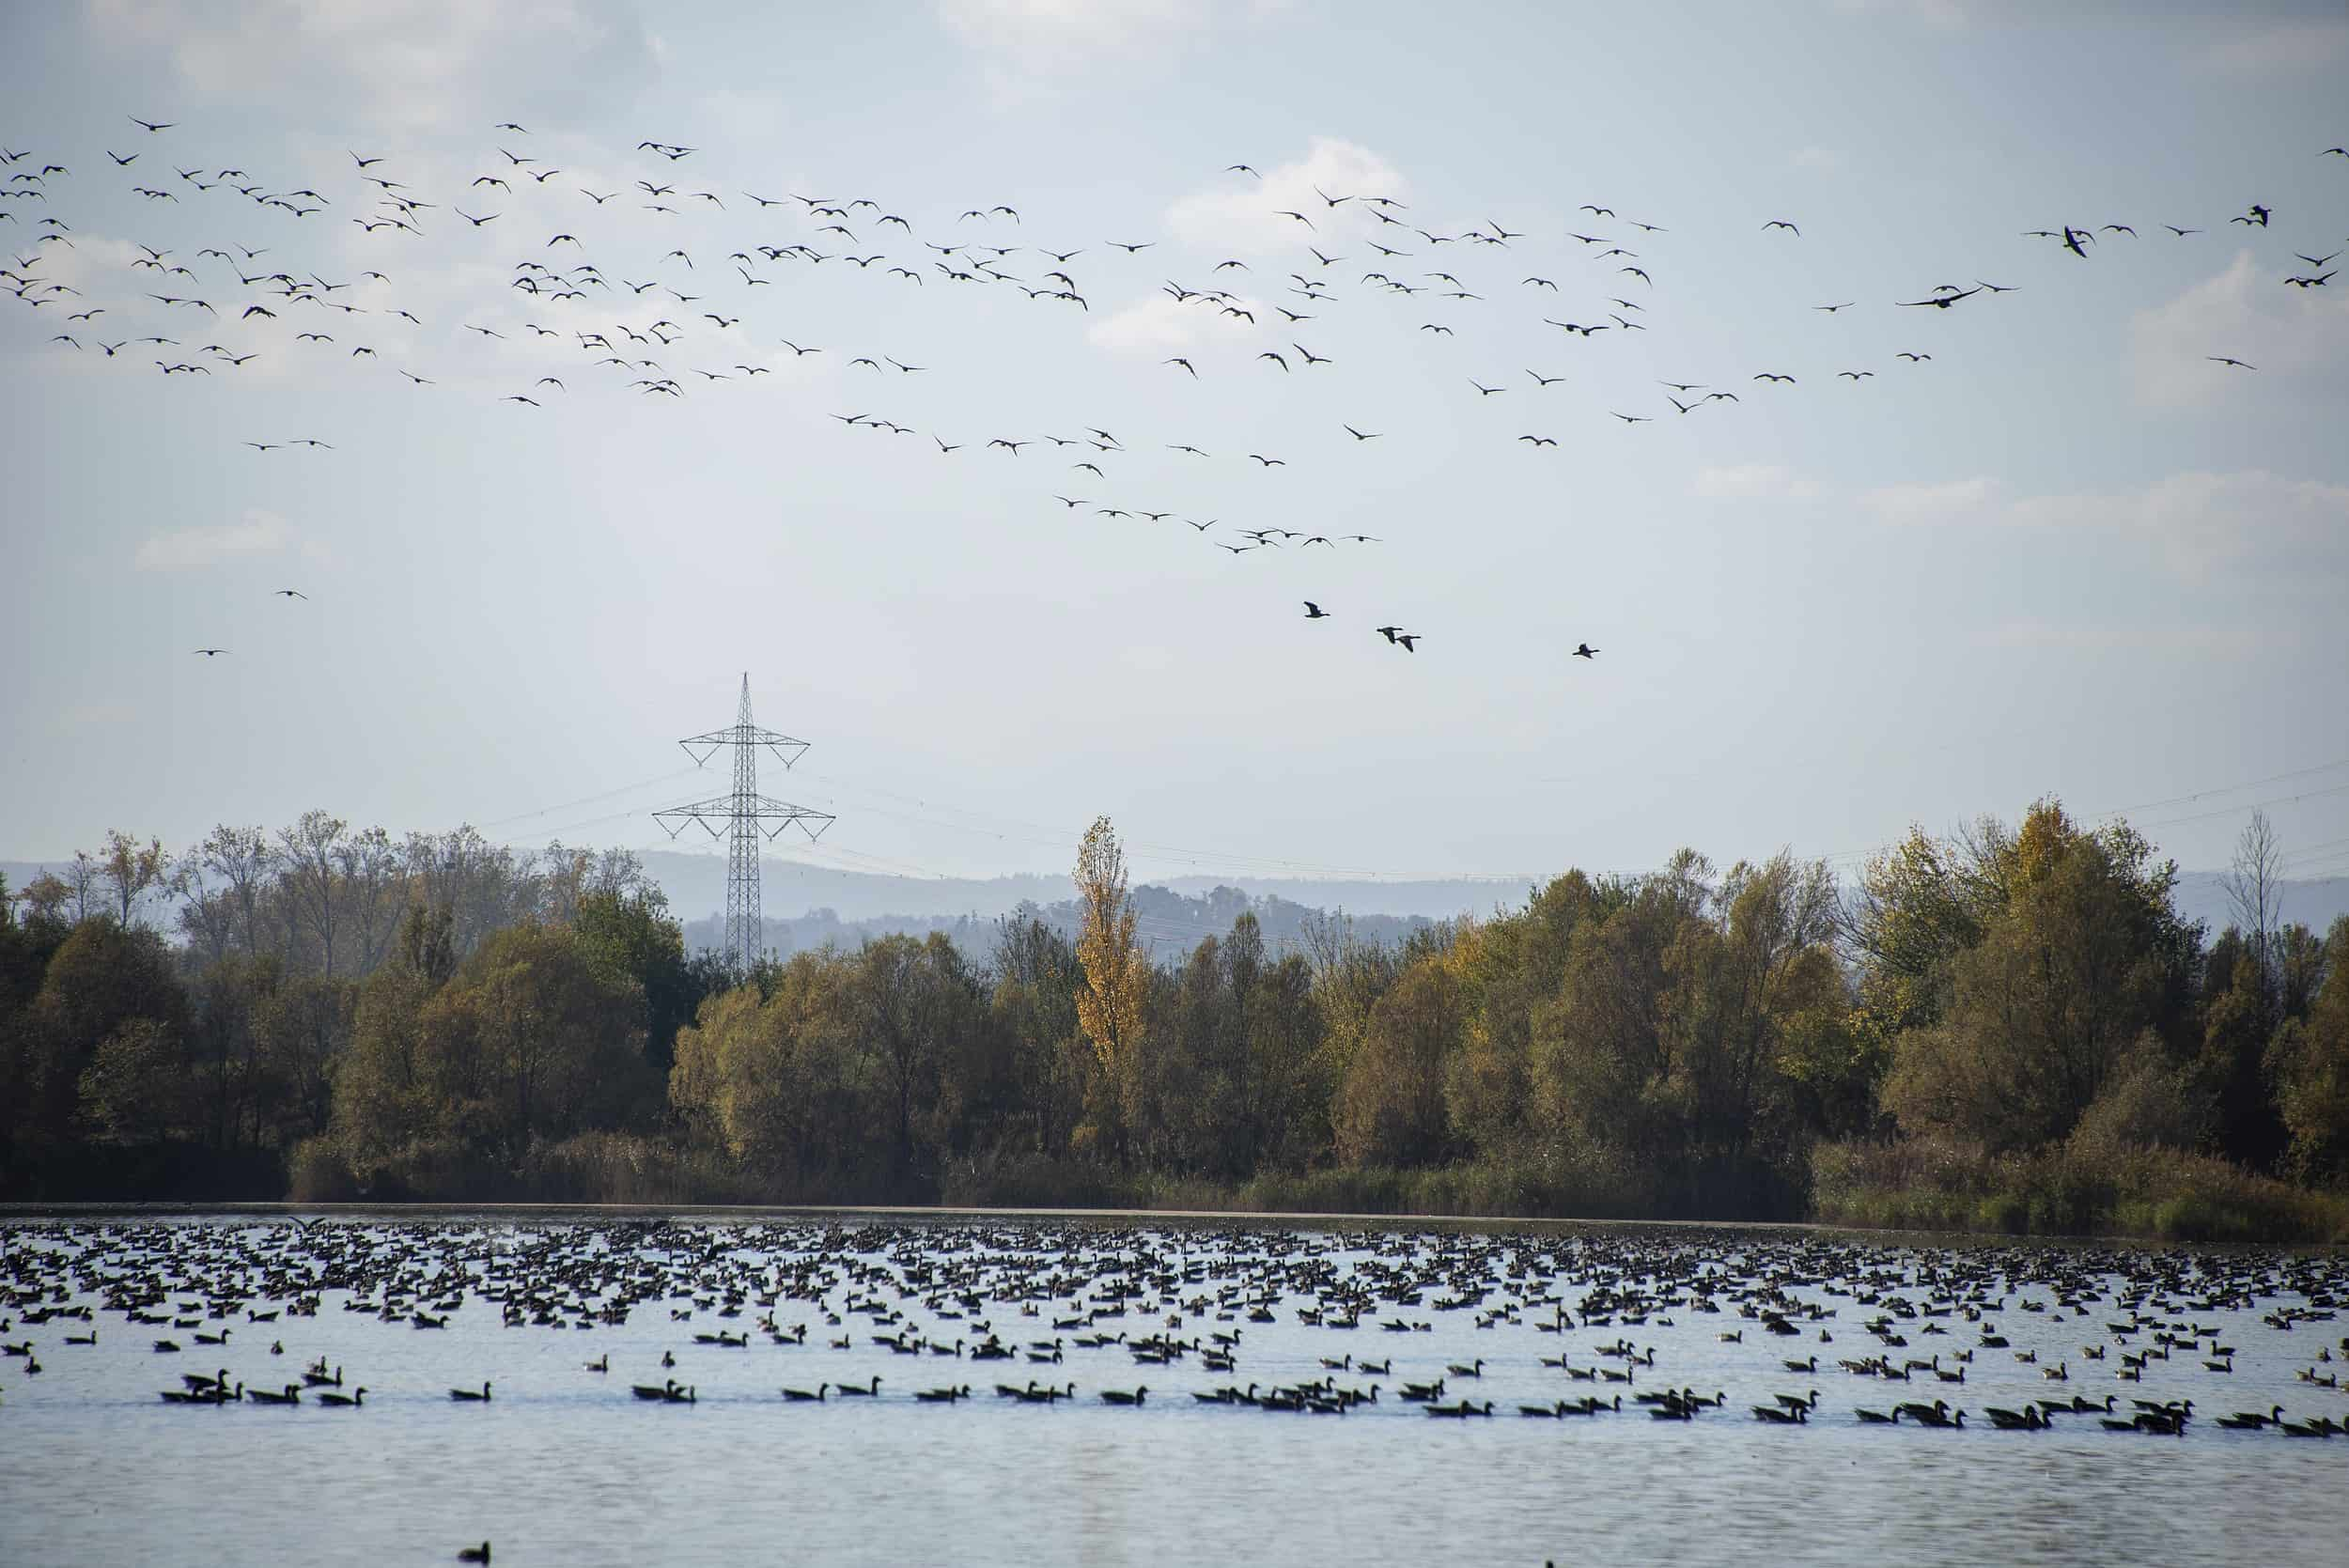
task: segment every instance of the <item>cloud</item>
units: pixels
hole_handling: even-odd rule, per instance
[[[1887,521],[1898,523],[1928,522],[1953,520],[1968,515],[1982,515],[1999,491],[1999,481],[1983,476],[1958,480],[1897,484],[1869,490],[1859,497],[1860,506]]]
[[[1408,183],[1390,163],[1370,149],[1339,138],[1315,136],[1300,160],[1260,170],[1260,179],[1242,173],[1230,173],[1222,182],[1177,200],[1165,215],[1166,227],[1181,241],[1203,249],[1234,250],[1273,248],[1294,242],[1299,225],[1283,210],[1304,212],[1309,219],[1329,210],[1317,190],[1334,196],[1405,198]]]
[[[2007,511],[2013,523],[2030,527],[2094,528],[2152,546],[2173,573],[2191,582],[2230,574],[2339,585],[2349,570],[2349,485],[2284,478],[2263,470],[2230,473],[2190,472],[2167,476],[2139,489],[2103,494],[2028,498],[2013,503]]]
[[[2254,75],[2331,69],[2349,56],[2349,23],[2336,15],[2273,23],[2225,39],[2197,53],[2197,57],[2215,69],[2234,74]]]
[[[260,509],[248,509],[238,522],[210,527],[192,527],[151,536],[140,544],[132,565],[139,570],[172,571],[210,566],[238,557],[273,555],[296,550],[305,559],[322,559],[324,548],[304,540],[282,517]]]
[[[1109,61],[1129,64],[1175,54],[1199,39],[1222,8],[1216,0],[939,0],[938,14],[948,31],[982,57],[991,90],[1000,98],[1017,98],[1041,85],[1076,75]]]
[[[204,100],[303,100],[343,115],[359,108],[374,126],[409,131],[449,129],[492,101],[522,118],[541,108],[552,112],[623,101],[657,69],[657,48],[628,0],[249,0],[225,7],[195,0],[91,0],[86,16],[93,30],[109,45],[160,51],[184,89]]]
[[[2245,390],[2243,378],[2257,375],[2262,389],[2279,380],[2300,381],[2318,375],[2338,379],[2349,363],[2349,297],[2325,289],[2290,287],[2275,272],[2258,268],[2248,248],[2237,251],[2229,268],[2162,304],[2138,313],[2129,323],[2135,387],[2141,401],[2167,406],[2193,406]],[[2214,363],[2211,356],[2229,356],[2258,366],[2256,373]]]
[[[1729,466],[1700,466],[1690,484],[1690,493],[1698,498],[1723,500],[1800,500],[1816,498],[1824,488],[1815,480],[1801,477],[1782,466],[1765,463]]]
[[[1088,339],[1096,346],[1118,351],[1143,353],[1174,353],[1215,339],[1243,340],[1253,329],[1241,319],[1222,315],[1223,304],[1197,296],[1180,303],[1165,292],[1156,292],[1096,321],[1088,329]],[[1238,297],[1236,306],[1265,318],[1270,309],[1249,298]]]
[[[2349,581],[2349,485],[2283,477],[2261,469],[2228,473],[2183,472],[2125,490],[2009,497],[1998,482],[1985,477],[1888,487],[1862,494],[1859,505],[1890,522],[1957,524],[2103,536],[2118,551],[2142,551],[2176,578],[2194,583],[2232,577],[2339,594]]]

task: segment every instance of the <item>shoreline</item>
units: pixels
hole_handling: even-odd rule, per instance
[[[1494,1215],[1407,1215],[1385,1213],[1022,1206],[800,1204],[680,1204],[498,1202],[333,1203],[250,1200],[224,1202],[117,1201],[0,1202],[0,1225],[44,1220],[316,1218],[398,1220],[583,1221],[675,1219],[695,1221],[853,1220],[863,1222],[948,1223],[1091,1221],[1108,1225],[1239,1225],[1252,1228],[1405,1230],[1630,1231],[1635,1230],[1796,1234],[1818,1236],[1931,1238],[1935,1245],[2107,1247],[2197,1251],[2250,1249],[2327,1255],[2349,1250],[2349,1242],[2180,1242],[2147,1236],[2022,1234],[1978,1231],[1852,1226],[1825,1221],[1596,1219]]]

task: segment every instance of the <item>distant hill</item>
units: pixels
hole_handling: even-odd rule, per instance
[[[2281,884],[2280,924],[2302,924],[2322,936],[2336,919],[2349,914],[2349,876],[2320,878],[2288,879]],[[2225,872],[2182,872],[2173,897],[2174,905],[2185,917],[2201,921],[2213,937],[2236,920],[2225,885]]]
[[[1253,909],[1276,950],[1299,939],[1307,920],[1323,912],[1349,914],[1361,938],[1393,939],[1428,922],[1519,907],[1542,877],[1396,880],[1187,876],[1136,886],[1144,939],[1162,958],[1190,947],[1205,935],[1224,933],[1242,908]],[[1022,874],[988,878],[929,878],[843,870],[771,859],[764,863],[763,902],[773,947],[786,953],[832,941],[849,947],[868,935],[944,930],[977,956],[989,949],[996,920],[1029,903],[1061,924],[1075,890],[1066,876]],[[723,856],[655,851],[642,857],[647,874],[661,887],[695,946],[714,944],[722,936],[726,862]],[[2285,881],[2282,888],[2282,918],[2322,932],[2349,910],[2349,876]],[[2181,912],[2217,933],[2232,921],[2223,872],[2182,872],[2174,897]],[[61,862],[4,861],[0,867],[12,890]],[[168,900],[150,894],[148,918],[169,929]]]
[[[1025,874],[981,879],[926,878],[832,869],[771,859],[763,862],[763,907],[773,915],[828,908],[848,922],[884,916],[976,916],[991,920],[1026,902],[1046,906],[1074,896],[1073,885],[1066,876]],[[1464,913],[1488,914],[1495,907],[1521,904],[1536,877],[1403,881],[1190,876],[1153,880],[1152,884],[1192,898],[1230,886],[1255,897],[1277,897],[1300,905],[1355,914],[1446,918]],[[645,866],[680,913],[723,909],[726,863],[723,856],[657,851],[643,856]]]

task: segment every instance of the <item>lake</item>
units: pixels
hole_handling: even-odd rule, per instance
[[[0,1342],[31,1353],[0,1358],[0,1563],[437,1562],[488,1538],[502,1563],[1196,1563],[1977,1562],[2339,1563],[2349,1560],[2349,1439],[2221,1429],[2217,1417],[2281,1405],[2291,1423],[2349,1421],[2349,1394],[2307,1379],[2349,1372],[2349,1268],[2336,1253],[1969,1243],[1855,1234],[1627,1227],[1378,1227],[1210,1220],[426,1218],[218,1218],[0,1224]],[[2058,1413],[2047,1430],[1993,1430],[1984,1410],[2111,1397],[2112,1419],[2190,1399],[2182,1434],[2107,1430],[2102,1414]],[[317,1364],[343,1379],[288,1405],[165,1403],[217,1369],[247,1391],[282,1389]],[[1855,1412],[1942,1401],[1965,1426],[1866,1423]],[[1492,1418],[1430,1419],[1404,1385],[1437,1383]],[[1639,1399],[1672,1389],[1706,1401],[1685,1420],[1655,1420]],[[1518,1406],[1597,1398],[1603,1414],[1536,1420]],[[1050,1404],[998,1396],[997,1386],[1066,1389]],[[921,1403],[916,1390],[969,1385],[969,1401]],[[1135,1343],[1174,1341],[1161,1364],[1137,1364]],[[1308,1389],[1293,1411],[1262,1403],[1281,1389]],[[674,1381],[692,1403],[634,1397]],[[1192,1398],[1253,1386],[1257,1404]],[[1015,1348],[1010,1359],[972,1358],[990,1340]],[[1147,1386],[1139,1406],[1102,1401]]]

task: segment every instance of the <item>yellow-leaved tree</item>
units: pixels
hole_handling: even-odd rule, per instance
[[[1102,815],[1089,828],[1081,846],[1074,877],[1083,911],[1078,951],[1084,977],[1076,998],[1079,1024],[1104,1067],[1112,1070],[1141,1032],[1149,970],[1135,939],[1136,915],[1128,898],[1128,878],[1121,848],[1109,818]]]

